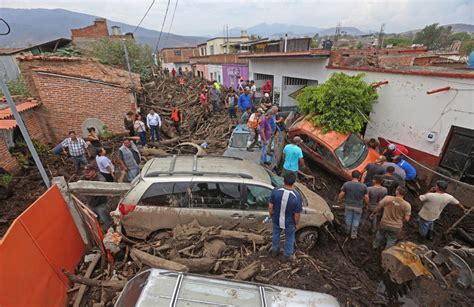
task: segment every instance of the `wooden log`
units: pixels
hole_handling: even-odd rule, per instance
[[[123,288],[127,282],[128,281],[106,281],[98,280],[87,278],[70,273],[63,269],[63,273],[71,282],[76,283],[82,284],[90,286],[95,286],[108,287],[119,290],[123,289]]]
[[[91,275],[95,267],[100,260],[101,258],[101,253],[97,253],[89,265],[84,276],[85,278],[89,278]],[[74,302],[73,307],[79,307],[83,297],[87,288],[88,287],[84,284],[80,286],[79,290]]]
[[[258,261],[254,261],[249,265],[242,269],[238,271],[234,278],[237,280],[243,280],[243,281],[251,279],[254,276],[258,273],[260,272],[261,268],[260,262]]]
[[[194,258],[190,259],[184,258],[173,258],[172,260],[189,268],[189,272],[202,273],[210,271],[214,266],[217,260],[214,258],[206,257],[202,257],[204,258]]]
[[[214,239],[209,242],[204,243],[204,248],[203,255],[204,257],[215,258],[220,258],[226,247],[226,245],[224,241],[218,239]]]
[[[227,230],[221,230],[217,237],[224,239],[237,239],[246,241],[250,242],[254,241],[257,244],[264,244],[265,240],[264,236],[259,235],[250,233],[237,231]]]
[[[185,272],[189,271],[188,267],[179,263],[154,256],[145,252],[139,250],[134,247],[131,251],[131,255],[135,256],[141,263],[146,265],[152,268],[158,268],[176,271]]]

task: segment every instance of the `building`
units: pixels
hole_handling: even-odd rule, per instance
[[[190,62],[195,76],[203,78],[209,81],[215,80],[227,87],[231,86],[236,87],[238,81],[241,76],[247,80],[249,76],[248,73],[248,59],[241,59],[238,54],[220,54],[222,55],[203,56],[191,57]]]
[[[250,39],[246,31],[241,31],[241,37],[218,37],[212,38],[208,40],[204,43],[197,46],[199,50],[199,55],[202,56],[239,53],[240,47],[239,49],[240,43],[244,43],[250,41]]]
[[[23,138],[11,111],[6,101],[0,103],[0,168],[3,168],[8,171],[14,171],[19,166],[15,157],[12,156],[9,150],[14,147],[18,141],[23,141]],[[45,129],[42,125],[41,119],[36,110],[40,109],[41,105],[37,100],[31,99],[27,99],[18,95],[17,97],[12,97],[16,104],[17,109],[20,114],[29,133],[32,139],[42,142],[46,142]]]
[[[316,85],[323,82],[327,79],[327,71],[326,67],[329,63],[330,51],[317,49],[298,52],[282,52],[260,53],[240,55],[240,59],[247,59],[249,62],[249,78],[255,81],[257,88],[257,97],[261,97],[261,89],[266,80],[270,80],[273,87],[273,101],[279,105],[282,109],[288,109],[295,108],[297,104],[294,93],[308,85]]]
[[[174,67],[177,71],[180,66],[183,70],[187,67],[190,71],[192,68],[190,62],[190,58],[195,56],[199,56],[199,52],[198,48],[194,47],[177,47],[173,48],[164,48],[160,50],[159,55],[160,53],[160,58],[162,65],[162,69],[167,68],[171,71]]]
[[[95,61],[78,58],[48,57],[33,56],[31,57],[19,57],[21,73],[32,95],[39,98],[42,103],[41,112],[41,120],[49,124],[47,140],[51,142],[56,142],[67,136],[69,130],[74,130],[86,134],[86,128],[91,125],[103,130],[105,125],[111,133],[122,133],[126,130],[123,126],[123,116],[130,110],[137,106],[133,92],[141,90],[139,74],[132,74],[132,81],[127,71],[101,64]]]
[[[7,81],[11,81],[17,79],[20,73],[17,60],[16,59],[17,56],[35,55],[46,53],[54,53],[60,48],[67,46],[71,41],[70,39],[62,38],[57,39],[53,40],[32,46],[21,48],[0,48],[0,72],[3,79]]]

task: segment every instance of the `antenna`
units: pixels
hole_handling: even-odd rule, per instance
[[[379,49],[383,47],[384,33],[385,24],[384,22],[381,26],[378,37],[378,47]]]
[[[341,35],[341,23],[339,22],[336,27],[335,34],[334,42],[337,43],[338,40],[340,35]]]

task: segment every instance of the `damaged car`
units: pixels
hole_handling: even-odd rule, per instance
[[[136,238],[145,239],[159,231],[173,229],[176,225],[189,223],[196,219],[201,226],[220,226],[224,228],[240,227],[256,229],[271,228],[271,223],[267,222],[269,197],[274,188],[282,185],[282,179],[261,166],[241,158],[218,156],[175,155],[150,159],[144,166],[140,174],[132,183],[131,189],[121,199],[116,211],[121,217],[121,224],[127,235]],[[326,201],[303,185],[296,183],[295,188],[303,197],[303,208],[300,227],[296,234],[296,240],[299,247],[308,250],[316,245],[319,233],[324,225],[333,221],[333,215]]]

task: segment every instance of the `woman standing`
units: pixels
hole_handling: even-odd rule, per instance
[[[99,150],[102,146],[99,138],[96,131],[95,127],[91,127],[93,126],[89,127],[88,126],[87,130],[89,133],[87,137],[86,136],[86,141],[92,146],[94,150],[92,154],[92,156],[98,155],[97,154]]]
[[[141,119],[141,117],[138,113],[134,122],[134,130],[136,133],[140,138],[140,142],[142,146],[145,146],[146,144],[146,128],[145,124]]]

